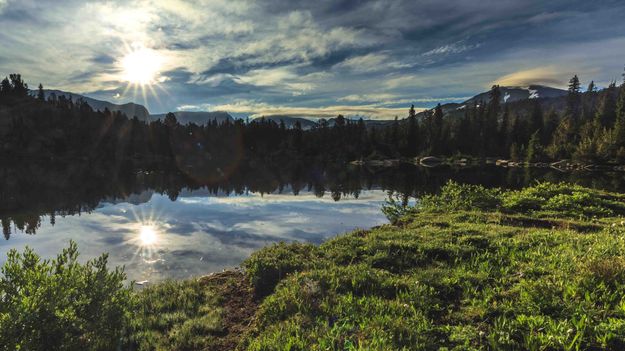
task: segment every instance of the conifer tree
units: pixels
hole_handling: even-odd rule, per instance
[[[536,130],[532,135],[528,143],[526,154],[526,162],[531,163],[537,162],[539,160],[541,152],[540,138],[539,136],[540,130]]]
[[[596,87],[594,81],[591,81],[588,86],[586,92],[590,93],[594,93],[596,91]]]
[[[614,124],[616,120],[616,109],[617,111],[616,103],[613,92],[615,90],[615,86],[612,83],[609,88],[603,91],[601,95],[601,99],[597,110],[594,118],[598,121],[597,126],[600,127],[606,127],[611,128]]]
[[[569,82],[567,100],[567,116],[568,114],[576,124],[579,118],[581,101],[580,88],[580,84],[578,76],[574,75]]]
[[[43,87],[41,83],[40,83],[38,87],[37,97],[39,100],[43,101],[45,100],[45,96]]]

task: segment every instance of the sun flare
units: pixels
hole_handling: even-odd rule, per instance
[[[153,245],[157,242],[158,238],[156,231],[154,227],[150,225],[141,225],[139,232],[139,237],[140,243],[144,246],[149,246]]]
[[[123,79],[132,84],[142,85],[150,85],[156,83],[159,74],[163,64],[163,58],[154,50],[139,46],[136,46],[121,59],[122,75]]]

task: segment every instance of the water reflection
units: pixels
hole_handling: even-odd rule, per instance
[[[70,239],[79,242],[82,261],[109,251],[111,265],[124,265],[130,279],[141,281],[155,281],[167,278],[182,278],[209,273],[236,266],[254,250],[276,241],[302,241],[320,243],[337,234],[357,228],[366,228],[385,223],[380,207],[390,191],[409,197],[436,190],[449,179],[464,182],[507,187],[519,187],[536,180],[569,181],[612,190],[623,190],[623,175],[562,173],[555,171],[490,168],[470,169],[424,169],[416,167],[372,170],[364,168],[266,168],[251,170],[211,183],[198,183],[175,172],[137,172],[133,170],[116,169],[114,174],[85,167],[75,172],[70,168],[41,168],[36,165],[24,169],[0,170],[0,218],[6,240],[0,241],[0,264],[4,260],[9,249],[30,246],[45,257],[52,257],[64,247]]]
[[[152,247],[157,242],[158,238],[156,232],[156,231],[153,225],[147,225],[143,224],[140,226],[139,233],[139,237],[140,245],[143,247]]]

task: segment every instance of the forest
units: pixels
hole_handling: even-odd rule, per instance
[[[508,104],[502,102],[500,87],[495,84],[490,91],[488,101],[481,101],[465,107],[462,115],[445,115],[440,104],[433,109],[417,114],[413,105],[407,112],[407,117],[372,127],[362,119],[354,120],[340,115],[330,120],[322,120],[312,129],[304,130],[298,122],[288,129],[283,122],[258,118],[248,123],[241,119],[203,125],[189,124],[181,125],[171,112],[162,121],[146,122],[109,110],[95,111],[83,101],[73,101],[62,96],[45,98],[41,84],[37,91],[30,91],[20,74],[12,74],[0,83],[0,158],[8,162],[27,159],[59,160],[82,159],[88,162],[118,165],[129,162],[139,168],[158,168],[164,164],[173,165],[197,174],[227,174],[240,166],[242,162],[284,162],[312,161],[326,164],[366,159],[410,158],[429,155],[442,156],[465,155],[479,157],[497,157],[529,162],[571,159],[588,163],[625,163],[625,84],[612,83],[605,89],[597,90],[593,81],[583,93],[577,75],[570,79],[567,96],[560,98],[536,98]]]

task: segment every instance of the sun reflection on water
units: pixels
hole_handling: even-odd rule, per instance
[[[143,246],[151,246],[157,243],[158,239],[157,233],[155,228],[151,225],[141,225],[139,231],[139,236],[140,244]]]
[[[128,242],[136,247],[136,251],[131,261],[131,263],[135,261],[135,259],[139,259],[145,263],[151,265],[162,261],[161,255],[163,248],[163,237],[164,231],[163,226],[158,225],[156,222],[149,222],[137,221],[136,228],[134,231],[134,235]]]

